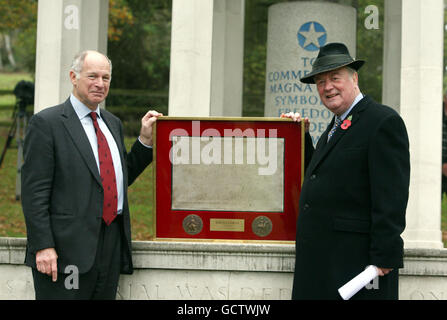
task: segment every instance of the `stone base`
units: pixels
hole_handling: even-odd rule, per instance
[[[122,275],[120,279],[117,299],[144,300],[148,299],[155,300],[165,299],[176,300],[286,300],[290,299],[294,264],[294,246],[283,244],[210,243],[150,241],[146,242],[136,241],[133,245],[133,255],[135,271],[133,275]],[[447,249],[405,249],[404,268],[400,270],[400,300],[447,300]],[[33,283],[30,268],[23,266],[26,238],[0,238],[0,300],[21,299],[34,299]]]

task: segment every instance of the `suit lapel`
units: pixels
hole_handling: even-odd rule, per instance
[[[329,141],[327,142],[328,133],[332,127],[334,122],[334,117],[324,133],[320,138],[320,140],[324,139],[323,141],[319,141],[313,158],[309,166],[309,172],[312,172],[318,165],[329,153],[337,144],[351,127],[355,126],[355,123],[360,119],[361,113],[367,106],[369,101],[369,97],[365,96],[362,100],[361,99],[355,107],[350,112],[345,119],[352,115],[351,126],[345,130],[342,129],[341,126],[337,129]]]
[[[122,142],[123,140],[122,134],[119,125],[119,121],[114,120],[109,112],[105,112],[104,110],[101,110],[101,116],[103,120],[106,124],[110,131],[115,141],[119,151],[121,162],[122,171],[123,173],[124,185],[127,185],[128,181],[128,175],[127,168],[124,156],[124,146]],[[126,189],[125,187],[124,192],[127,193]]]
[[[94,155],[92,151],[91,146],[83,127],[68,98],[63,107],[62,122],[70,135],[76,147],[83,158],[87,166],[98,183],[102,185],[99,173]]]
[[[325,131],[320,137],[318,141],[314,152],[306,172],[312,172],[317,164],[319,163],[321,158],[322,158],[323,152],[327,143],[327,140],[328,134],[334,123],[334,116],[331,121],[327,127]]]

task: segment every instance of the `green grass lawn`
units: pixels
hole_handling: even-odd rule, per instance
[[[18,73],[8,73],[0,72],[0,90],[13,90],[15,86],[18,82],[22,80],[29,81],[33,81],[32,77],[29,75],[30,74],[17,72]]]

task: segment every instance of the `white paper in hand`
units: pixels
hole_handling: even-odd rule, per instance
[[[337,290],[344,300],[348,300],[359,291],[369,283],[376,277],[378,276],[378,268],[370,264],[363,272],[358,275]]]

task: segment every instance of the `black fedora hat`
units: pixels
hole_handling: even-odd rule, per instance
[[[351,57],[347,48],[343,43],[329,43],[322,47],[321,47],[318,55],[314,62],[312,67],[312,71],[308,74],[300,79],[301,82],[306,83],[314,83],[314,76],[318,74],[334,70],[343,67],[348,66],[353,69],[357,71],[365,62],[364,60],[355,60]]]

